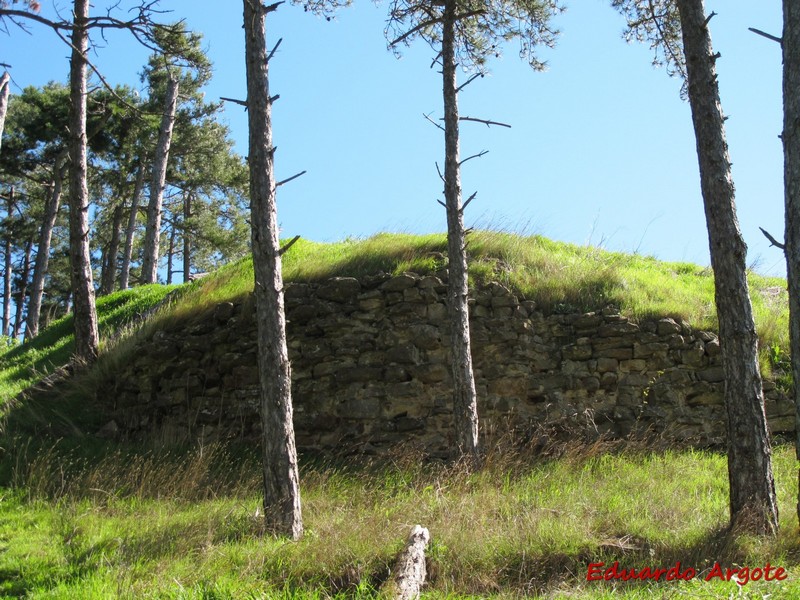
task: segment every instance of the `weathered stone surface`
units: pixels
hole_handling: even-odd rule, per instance
[[[717,444],[724,442],[723,373],[715,334],[695,331],[671,319],[633,323],[611,306],[596,313],[543,315],[532,301],[521,299],[497,283],[475,291],[471,305],[472,341],[480,418],[484,430],[506,431],[510,423],[533,430],[555,424],[618,437],[648,430],[680,443]],[[446,292],[442,277],[403,274],[362,279],[336,278],[317,284],[289,284],[286,289],[289,348],[292,364],[296,441],[302,449],[382,454],[393,444],[413,443],[437,458],[452,452],[452,403]],[[221,303],[207,321],[176,332],[158,332],[133,353],[132,360],[110,379],[98,397],[110,399],[104,422],[116,424],[122,436],[158,426],[169,439],[185,437],[233,436],[256,439],[260,433],[258,376],[252,299],[239,304]],[[770,381],[765,381],[767,413],[773,432],[792,432],[795,407]]]
[[[317,288],[317,296],[320,298],[341,303],[349,301],[355,298],[361,292],[361,284],[357,279],[348,277],[337,277],[329,280]]]
[[[388,280],[382,285],[382,289],[387,292],[401,292],[404,290],[415,287],[419,279],[418,275],[411,273],[403,273]]]

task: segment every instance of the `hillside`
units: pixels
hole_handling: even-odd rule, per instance
[[[605,251],[597,248],[554,242],[540,236],[524,237],[506,233],[480,231],[471,234],[468,248],[471,278],[475,282],[498,281],[534,303],[546,314],[588,311],[613,305],[634,321],[653,317],[673,317],[699,329],[716,330],[712,275],[710,269],[686,263],[667,263],[650,257]],[[181,323],[199,320],[218,303],[245,298],[252,291],[252,261],[246,259],[224,267],[197,282],[181,286],[145,286],[98,299],[103,352],[100,368],[120,360],[128,339],[137,333],[127,326],[174,290],[174,298],[143,325],[146,329],[178,327]],[[425,275],[442,271],[446,266],[444,235],[419,236],[398,234],[380,234],[367,239],[324,244],[301,240],[284,256],[284,275],[286,282],[314,282],[337,276],[366,277],[382,272],[394,274],[410,271]],[[66,363],[71,349],[71,315],[53,324],[32,343],[11,348],[0,354],[0,398],[9,399],[56,367]],[[788,341],[788,303],[784,279],[763,277],[753,273],[750,277],[751,295],[762,354],[762,370],[783,378]]]
[[[150,340],[213,328],[223,303],[247,304],[252,282],[252,266],[245,259],[184,287],[147,286],[98,300],[104,338],[102,357],[93,371],[59,393],[7,402],[40,376],[65,362],[70,353],[70,318],[54,323],[32,344],[15,347],[0,355],[0,371],[6,410],[0,446],[0,596],[39,598],[265,598],[305,600],[373,598],[411,524],[419,522],[431,529],[433,541],[428,553],[429,585],[423,598],[462,600],[469,598],[712,598],[745,597],[796,598],[800,540],[793,521],[796,478],[793,448],[777,446],[774,462],[782,531],[776,539],[759,540],[727,532],[727,478],[724,454],[595,439],[529,445],[494,436],[484,471],[470,475],[457,464],[424,461],[413,449],[399,450],[380,462],[351,457],[346,460],[301,456],[301,479],[306,535],[298,544],[272,539],[261,529],[258,444],[193,442],[169,446],[163,438],[140,441],[97,434],[104,422],[98,403],[117,403],[118,397],[102,396],[98,383],[110,380],[141,358]],[[698,326],[714,328],[713,292],[710,274],[701,267],[498,233],[476,232],[471,239],[472,275],[477,287],[496,280],[545,315],[565,316],[615,305],[620,310],[605,310],[619,324],[668,317]],[[444,236],[379,235],[369,239],[326,244],[299,241],[285,257],[286,280],[315,285],[335,276],[388,282],[407,272],[436,275],[444,266]],[[781,368],[785,348],[786,308],[785,281],[750,276],[766,366]],[[689,581],[588,582],[589,564],[616,561],[624,568],[671,568],[679,562],[697,572]],[[718,562],[723,567],[763,567],[767,561],[790,572],[788,581],[751,581],[745,587],[708,577]]]

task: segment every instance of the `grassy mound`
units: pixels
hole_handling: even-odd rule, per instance
[[[19,401],[0,435],[0,596],[42,598],[271,598],[282,599],[371,598],[413,523],[430,528],[433,541],[428,553],[430,582],[425,599],[504,598],[800,598],[800,538],[793,524],[796,465],[792,448],[776,448],[774,466],[781,518],[780,536],[767,540],[727,534],[727,458],[717,453],[661,451],[604,445],[552,448],[537,456],[492,452],[482,473],[468,474],[457,465],[422,464],[418,457],[400,454],[389,464],[322,464],[300,459],[306,536],[296,544],[264,536],[260,517],[260,471],[256,448],[204,447],[182,448],[144,447],[84,434],[97,431],[90,377],[76,393],[51,405]],[[716,328],[712,274],[703,267],[495,232],[474,232],[468,245],[472,281],[500,281],[548,312],[590,311],[613,303],[632,319],[670,316],[704,328]],[[183,287],[146,286],[97,300],[103,341],[97,376],[114,372],[135,336],[200,320],[220,302],[246,299],[253,287],[252,264],[244,259]],[[447,265],[445,236],[382,235],[324,245],[301,240],[284,257],[284,275],[288,281],[318,281],[333,276],[368,276],[380,272],[438,273]],[[51,326],[32,342],[0,352],[0,398],[8,399],[70,358],[73,326],[69,316]],[[750,275],[751,292],[764,355],[762,367],[785,365],[788,323],[785,280]],[[616,562],[623,568],[670,568],[679,562],[698,571],[691,581],[588,582],[589,564]],[[717,563],[726,568],[781,566],[791,572],[788,581],[738,583],[706,579]]]
[[[666,316],[684,320],[696,328],[717,329],[712,272],[708,269],[687,263],[668,263],[644,256],[610,252],[595,248],[552,241],[537,235],[528,237],[498,232],[479,231],[470,234],[468,249],[472,282],[500,281],[537,304],[545,313],[595,310],[613,304],[632,319]],[[182,327],[187,321],[200,320],[219,302],[243,300],[253,289],[252,260],[246,259],[228,265],[196,282],[182,286],[145,286],[99,298],[97,305],[104,345],[100,369],[113,370],[115,362],[124,359],[125,345],[121,327],[159,303],[174,289],[177,298],[152,316],[144,326],[146,330]],[[318,281],[335,276],[364,277],[380,272],[395,273],[410,271],[426,274],[441,272],[446,266],[446,237],[442,234],[429,235],[381,234],[369,238],[328,243],[299,240],[284,257],[284,276],[287,281]],[[10,398],[54,368],[67,362],[72,349],[72,318],[69,314],[46,329],[32,342],[0,352],[0,398]],[[753,306],[762,352],[762,371],[784,377],[788,347],[788,302],[785,280],[751,274],[749,278]]]

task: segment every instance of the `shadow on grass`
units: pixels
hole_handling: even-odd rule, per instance
[[[624,535],[616,539],[608,539],[595,548],[586,547],[573,554],[556,553],[526,554],[510,554],[499,559],[497,567],[499,575],[496,585],[474,591],[481,593],[496,593],[501,590],[515,590],[525,595],[543,595],[548,597],[555,590],[581,585],[587,590],[610,593],[629,591],[646,592],[653,586],[682,584],[681,578],[672,577],[667,581],[667,573],[679,573],[690,579],[720,582],[720,578],[712,574],[717,563],[724,573],[728,568],[738,568],[746,566],[763,568],[765,564],[751,564],[754,560],[749,548],[747,538],[733,532],[727,527],[712,529],[690,544],[666,545]],[[631,569],[639,573],[646,568],[654,575],[659,568],[665,570],[657,580],[653,577],[636,578]],[[617,578],[612,571],[610,580],[603,579],[607,571],[616,567]],[[793,566],[797,561],[790,557],[791,565],[771,564],[773,568]],[[660,595],[664,588],[659,587],[659,591],[651,590],[653,594]],[[625,580],[624,573],[634,575]]]

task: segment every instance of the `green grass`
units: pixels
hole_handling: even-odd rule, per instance
[[[539,236],[521,236],[502,232],[478,231],[469,235],[470,273],[474,282],[499,281],[534,302],[546,313],[596,310],[612,303],[633,319],[667,316],[685,320],[695,327],[716,329],[713,282],[710,269],[686,263],[670,263],[643,256],[611,252],[592,247],[555,242]],[[284,257],[284,278],[288,281],[319,281],[336,276],[364,277],[383,272],[394,274],[410,271],[426,274],[441,273],[446,267],[446,239],[444,235],[379,234],[366,239],[350,239],[334,243],[297,242]],[[192,318],[220,302],[242,299],[252,291],[252,261],[246,259],[225,267],[196,283],[169,312],[161,315],[166,320]],[[764,277],[751,272],[749,279],[757,327],[766,346],[788,347],[788,304],[785,279]]]
[[[0,404],[5,400],[9,400],[56,368],[68,363],[74,350],[73,316],[70,314],[54,322],[30,342],[5,348],[0,351]],[[138,316],[146,312],[163,300],[167,294],[176,289],[176,286],[149,285],[111,294],[97,299],[98,325],[100,334],[106,345],[116,336],[124,334],[127,326],[135,322]]]
[[[774,463],[781,514],[781,532],[775,540],[727,535],[727,476],[725,456],[703,452],[652,452],[615,447],[561,448],[558,457],[529,457],[495,453],[482,473],[469,475],[457,465],[424,465],[414,456],[398,456],[390,464],[325,464],[304,458],[301,467],[306,537],[294,544],[265,535],[258,515],[260,471],[252,449],[198,448],[143,448],[86,436],[100,425],[93,403],[92,377],[106,376],[125,360],[134,337],[201,319],[220,302],[249,300],[253,278],[251,261],[242,260],[177,290],[169,303],[162,302],[172,288],[151,285],[97,300],[104,346],[97,368],[70,396],[53,403],[30,399],[18,403],[0,436],[0,596],[42,598],[278,598],[282,599],[371,598],[414,522],[429,526],[434,540],[429,550],[430,581],[426,598],[799,598],[800,538],[793,522],[796,464],[791,448],[777,448]],[[613,304],[633,319],[668,316],[714,330],[713,277],[702,267],[495,232],[474,232],[468,245],[472,281],[500,281],[549,313],[594,310]],[[332,276],[366,277],[380,272],[440,274],[446,266],[445,236],[382,235],[324,245],[301,240],[283,257],[287,281],[319,281]],[[726,567],[770,563],[788,568],[793,576],[784,583],[754,582],[741,589],[734,583],[704,582],[701,576],[689,582],[609,584],[585,581],[588,563],[616,561],[626,568],[669,567],[679,560],[705,574],[717,559]],[[70,357],[72,325],[70,316],[50,326],[34,342],[0,352],[0,399],[7,400]],[[788,323],[785,281],[750,274],[751,292],[763,354],[762,366],[785,380]],[[161,302],[164,306],[140,327],[129,324]]]
[[[774,462],[781,514],[781,533],[774,540],[724,534],[727,517],[726,457],[708,452],[652,452],[603,447],[565,449],[559,457],[547,459],[495,454],[481,473],[469,474],[458,465],[423,465],[413,456],[398,456],[393,464],[332,465],[303,461],[301,475],[306,536],[297,543],[266,536],[261,528],[258,466],[251,454],[230,453],[218,446],[195,448],[183,454],[111,452],[101,461],[88,461],[65,477],[58,463],[75,461],[73,450],[57,444],[41,459],[17,455],[15,476],[0,489],[0,594],[38,598],[372,598],[414,522],[430,528],[428,598],[688,598],[800,598],[800,541],[794,521],[795,463],[792,448],[777,448]],[[692,582],[614,583],[586,582],[588,563],[618,561],[623,568],[671,567],[678,561],[700,573]],[[791,578],[783,582],[752,582],[740,590],[737,584],[702,581],[717,560],[723,567],[777,565],[788,569]]]

